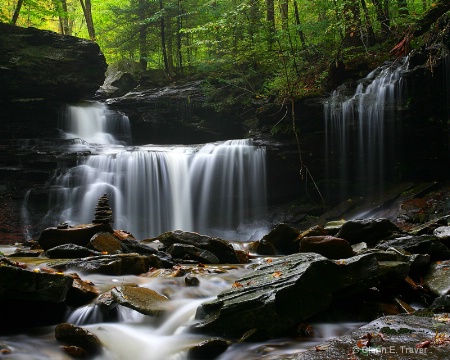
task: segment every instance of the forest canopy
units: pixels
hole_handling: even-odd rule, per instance
[[[122,59],[138,62],[142,71],[150,69],[162,69],[169,78],[214,74],[216,80],[226,82],[240,91],[241,96],[250,94],[254,97],[275,93],[282,98],[299,97],[314,93],[323,86],[324,79],[341,64],[347,64],[362,56],[368,62],[380,63],[389,56],[389,52],[413,27],[417,20],[434,8],[445,6],[446,1],[418,0],[4,0],[0,6],[0,21],[26,27],[34,27],[93,40],[97,42],[110,64]]]

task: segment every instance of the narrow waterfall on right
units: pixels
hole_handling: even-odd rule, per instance
[[[399,110],[405,98],[405,90],[403,74],[408,68],[409,62],[407,57],[391,62],[387,62],[370,73],[363,79],[359,81],[354,92],[350,93],[345,85],[335,90],[332,94],[324,103],[325,131],[325,173],[327,180],[325,191],[327,197],[339,201],[346,199],[354,195],[360,196],[377,193],[383,190],[386,182],[394,176],[399,158],[401,123],[399,119]]]

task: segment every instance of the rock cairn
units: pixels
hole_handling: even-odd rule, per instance
[[[94,220],[91,222],[97,224],[102,224],[100,223],[106,224],[113,223],[112,210],[110,207],[109,202],[108,196],[105,194],[99,198],[97,205],[95,209]]]

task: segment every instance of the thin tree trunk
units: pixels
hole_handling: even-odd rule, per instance
[[[361,0],[361,6],[362,6],[365,17],[365,26],[367,29],[367,46],[372,46],[375,42],[375,35],[374,30],[372,24],[370,20],[370,17],[366,2],[365,0]]]
[[[72,34],[71,33],[69,26],[67,2],[66,0],[58,0],[61,4],[62,10],[63,12],[63,16],[59,15],[60,30],[61,34],[68,35]]]
[[[16,25],[20,12],[23,2],[23,0],[18,0],[13,16],[11,22],[12,25]]]
[[[181,49],[182,45],[181,30],[183,25],[182,22],[182,16],[183,10],[181,0],[178,0],[178,6],[177,27],[177,50],[178,68],[180,73],[183,74],[183,60],[182,53]]]
[[[164,7],[163,2],[163,0],[159,0],[160,10],[161,14],[160,21],[160,27],[161,41],[162,53],[163,57],[164,69],[168,77],[169,75],[170,77],[170,70],[168,61],[167,57],[166,44],[165,23],[165,21],[163,11]]]
[[[95,41],[96,37],[94,25],[92,16],[91,5],[91,1],[89,0],[80,0],[80,3],[82,7],[84,16],[86,21],[87,28],[89,36],[92,41]]]
[[[275,28],[275,9],[274,0],[266,0],[266,20],[268,27],[268,38],[269,48],[271,48],[274,40]]]
[[[381,33],[383,37],[391,33],[390,27],[390,23],[389,16],[382,4],[381,0],[372,0],[372,2],[375,8],[376,12],[377,19],[380,24],[381,28]]]
[[[280,12],[282,24],[282,28],[283,30],[287,30],[288,26],[288,0],[280,0]]]
[[[139,18],[140,22],[139,39],[139,48],[140,58],[139,60],[141,68],[144,72],[147,68],[148,49],[147,42],[147,25],[143,23],[146,17],[147,9],[147,0],[139,0]]]
[[[304,51],[307,51],[306,39],[304,33],[301,28],[301,24],[300,20],[299,11],[297,0],[294,0],[294,7],[295,19],[297,27],[297,31]]]

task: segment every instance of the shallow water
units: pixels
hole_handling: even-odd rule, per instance
[[[151,289],[170,298],[165,315],[158,317],[145,316],[133,310],[119,306],[117,322],[109,322],[102,315],[98,308],[92,304],[68,311],[65,321],[82,326],[98,336],[104,345],[104,352],[95,358],[99,360],[141,360],[171,360],[186,359],[187,350],[210,336],[189,333],[188,326],[194,321],[195,311],[200,304],[214,297],[222,291],[230,287],[233,282],[251,269],[244,266],[208,266],[204,268],[186,267],[200,279],[200,287],[187,287],[184,282],[184,277],[170,277],[165,270],[159,270],[147,276],[112,276],[79,274],[83,280],[91,280],[103,293],[113,287],[125,284],[134,284]],[[257,343],[235,343],[217,359],[222,360],[293,359],[299,353],[330,338],[345,334],[363,324],[341,322],[311,324],[314,332],[314,337],[296,338],[283,338]],[[54,337],[54,326],[35,329],[14,335],[0,337],[0,345],[5,345],[11,350],[11,354],[5,354],[1,357],[7,359],[63,360],[71,358],[63,353]],[[39,267],[45,258],[39,259],[28,259],[30,267]],[[6,254],[13,253],[14,247],[0,246],[0,251]],[[21,258],[13,260],[21,261],[26,259]]]

